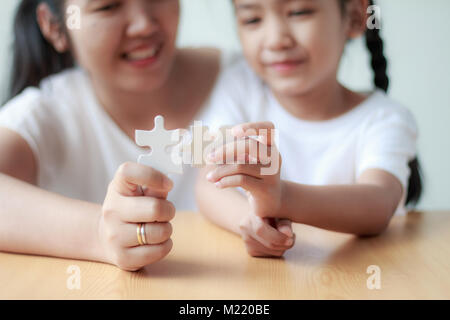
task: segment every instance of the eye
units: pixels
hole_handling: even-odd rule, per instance
[[[294,10],[289,12],[289,16],[302,16],[309,15],[315,12],[312,10]]]
[[[107,11],[111,11],[118,8],[120,5],[119,1],[114,3],[111,3],[98,8],[94,11],[102,12]]]
[[[261,20],[260,18],[253,18],[251,19],[247,19],[243,21],[243,24],[248,25],[256,24],[262,21]]]

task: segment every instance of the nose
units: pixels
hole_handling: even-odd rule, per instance
[[[128,18],[129,24],[127,30],[127,36],[132,37],[147,37],[153,34],[158,28],[158,24],[152,13],[152,10],[149,5],[145,5],[145,3],[141,1],[133,1],[129,11]]]
[[[276,51],[279,50],[283,50],[291,48],[296,44],[291,33],[289,26],[286,22],[282,21],[282,19],[272,18],[267,24],[266,28],[267,28],[265,33],[266,37],[265,42],[268,49]]]

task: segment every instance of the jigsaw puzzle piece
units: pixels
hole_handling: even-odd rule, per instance
[[[155,125],[153,130],[149,131],[141,130],[136,130],[135,137],[136,144],[142,147],[151,147],[151,153],[140,155],[138,159],[138,163],[149,166],[165,174],[173,173],[178,174],[183,174],[182,162],[177,160],[174,156],[173,152],[168,153],[167,148],[175,145],[180,141],[176,138],[180,136],[178,130],[166,130],[164,126],[164,117],[159,115],[154,120]]]

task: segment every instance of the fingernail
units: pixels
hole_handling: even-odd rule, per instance
[[[206,177],[207,180],[209,181],[213,181],[213,172],[212,171],[208,173]]]
[[[293,244],[293,240],[294,239],[290,238],[285,241],[285,245],[289,246]]]
[[[221,188],[221,184],[220,181],[218,182],[216,182],[215,185],[217,188]]]

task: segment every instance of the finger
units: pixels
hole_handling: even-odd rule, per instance
[[[223,178],[216,182],[215,181],[215,186],[220,189],[240,187],[250,192],[254,192],[258,190],[263,187],[263,182],[264,180],[252,177],[245,175],[235,175],[229,176]]]
[[[240,233],[243,238],[252,237],[250,238],[255,239],[251,236],[254,232],[251,220],[253,218],[249,215],[241,221],[239,227],[241,232]],[[262,244],[260,245],[264,248],[276,250],[281,251],[285,251],[289,249],[293,246],[293,243],[288,243],[286,244],[279,245],[275,244],[271,245],[270,248],[268,248]],[[275,224],[275,219],[264,218],[263,221],[268,223],[269,224],[273,221],[274,226]]]
[[[135,196],[142,195],[140,187],[141,185],[145,189],[166,193],[172,189],[173,185],[172,181],[162,173],[150,167],[136,163],[130,162],[126,162],[120,166],[116,173],[112,183],[112,185],[117,192],[125,196]]]
[[[140,223],[163,222],[169,222],[174,218],[176,210],[174,205],[169,201],[166,200],[148,197],[123,197],[117,202],[117,206],[115,209],[122,221],[128,223]]]
[[[268,224],[261,218],[256,216],[252,216],[251,221],[253,232],[251,236],[263,244],[265,247],[273,249],[279,246],[286,246],[288,242],[290,244],[288,240],[292,240],[287,236],[274,228]]]
[[[232,134],[236,137],[240,138],[247,137],[251,137],[258,136],[258,141],[268,145],[272,145],[273,144],[275,125],[271,122],[256,122],[252,123],[246,123],[238,125],[232,128]]]
[[[258,257],[265,257],[270,256],[277,257],[281,257],[287,249],[273,249],[265,247],[265,246],[249,235],[248,237],[244,238],[244,242],[246,246],[248,252],[251,256]]]
[[[246,175],[259,179],[260,179],[261,167],[260,165],[255,165],[233,164],[228,165],[222,165],[218,166],[214,169],[208,173],[206,177],[208,181],[215,183],[225,177],[239,174]]]
[[[171,237],[172,233],[172,225],[169,223],[145,223],[144,228],[145,242],[149,245],[154,245],[163,243],[167,241]],[[127,223],[122,225],[120,231],[122,235],[123,239],[121,245],[126,248],[135,247],[139,245],[137,234],[140,224]]]
[[[207,156],[207,164],[249,164],[254,165],[259,164],[267,166],[270,166],[272,162],[277,160],[280,161],[280,154],[276,145],[272,145],[268,146],[253,139],[247,139],[243,140],[238,140],[218,147]]]
[[[126,249],[123,259],[126,260],[120,262],[128,267],[125,269],[137,270],[145,266],[156,262],[164,258],[171,250],[173,246],[173,241],[170,239],[165,242],[160,244],[154,245],[144,245]]]
[[[289,237],[293,237],[292,223],[290,220],[286,219],[276,219],[275,224],[276,229],[282,233]]]
[[[253,139],[240,139],[228,143],[223,145],[217,146],[207,157],[208,163],[222,164],[243,163],[247,163],[258,164],[259,147],[259,142]]]

